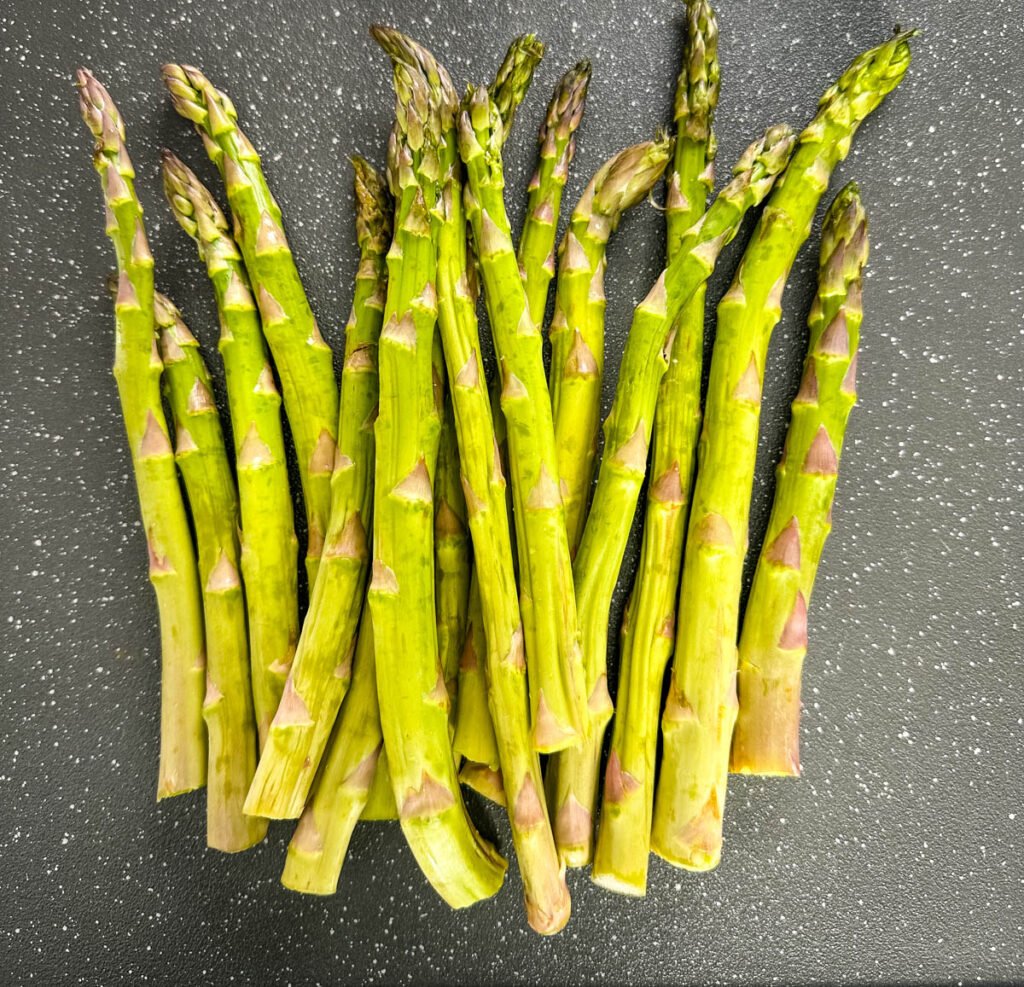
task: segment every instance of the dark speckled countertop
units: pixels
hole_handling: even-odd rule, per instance
[[[338,343],[355,263],[348,152],[380,158],[392,103],[386,64],[365,33],[371,20],[394,21],[436,50],[459,82],[488,79],[513,34],[534,29],[549,46],[508,155],[513,212],[520,217],[535,128],[555,78],[586,55],[596,67],[567,202],[604,157],[667,121],[678,62],[682,6],[673,0],[594,0],[589,4],[470,2],[287,0],[9,0],[0,6],[0,262],[3,272],[0,383],[0,982],[14,984],[603,983],[1024,982],[1024,632],[1024,81],[1024,27],[1019,0],[719,1],[723,88],[718,120],[722,163],[731,162],[754,133],[780,118],[802,125],[833,75],[898,22],[923,28],[908,80],[863,128],[835,183],[858,178],[873,226],[860,370],[861,404],[852,417],[830,541],[812,607],[801,781],[733,779],[723,864],[699,877],[654,861],[646,900],[616,898],[573,874],[574,918],[564,934],[544,942],[525,928],[515,867],[499,897],[460,914],[449,911],[423,881],[395,825],[359,827],[336,898],[310,900],[278,886],[288,826],[277,825],[261,848],[234,859],[205,850],[203,799],[190,796],[155,805],[158,635],[112,377],[112,321],[102,282],[112,260],[70,77],[81,62],[105,80],[125,115],[161,283],[208,345],[216,324],[205,280],[158,192],[158,148],[167,144],[209,175],[200,144],[171,110],[157,78],[162,60],[191,60],[229,90],[266,165],[321,324]],[[817,233],[795,267],[769,361],[755,523],[763,525],[789,397],[797,384]],[[607,287],[613,352],[660,261],[662,218],[649,206],[628,216],[611,247]],[[475,803],[484,825],[508,848],[507,828]],[[732,247],[710,293],[718,298],[739,252]]]

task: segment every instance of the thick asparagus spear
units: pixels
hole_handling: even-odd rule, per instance
[[[158,800],[199,788],[206,782],[207,746],[203,717],[205,677],[204,630],[196,558],[161,401],[160,380],[163,368],[156,345],[152,259],[143,225],[142,210],[134,189],[134,170],[124,144],[125,129],[120,113],[104,87],[85,68],[77,71],[81,116],[95,139],[93,164],[101,180],[106,210],[106,231],[115,249],[118,273],[114,372],[133,466],[141,516],[148,548],[149,574],[157,598],[161,641],[161,696]]]
[[[196,537],[206,633],[206,693],[203,708],[209,743],[207,798],[207,843],[212,848],[230,852],[242,851],[261,841],[267,832],[267,820],[245,815],[242,806],[256,766],[258,744],[251,688],[245,600],[240,574],[239,517],[238,499],[208,373],[197,343],[172,303],[163,294],[155,293],[155,315],[164,367],[164,387],[174,419],[175,456],[183,477]]]
[[[700,395],[704,332],[705,290],[702,286],[682,309],[675,325],[668,369],[663,377],[655,412],[653,449],[641,554],[622,630],[615,717],[592,875],[594,882],[622,893],[642,895],[646,889],[655,778],[655,760],[663,676],[674,641],[675,607],[700,420]],[[676,142],[666,205],[668,259],[675,257],[687,229],[703,215],[713,184],[714,139],[711,123],[718,96],[717,23],[708,0],[689,0],[687,41],[675,99]]]
[[[822,550],[829,533],[838,468],[848,416],[856,400],[856,358],[861,326],[861,277],[868,253],[867,221],[856,184],[850,183],[839,193],[825,217],[822,233],[818,289],[809,317],[810,336],[802,383],[794,400],[784,453],[778,469],[772,510],[744,618],[739,648],[739,709],[732,749],[732,770],[752,775],[799,775],[800,674],[807,647],[806,614]]]
[[[280,414],[281,400],[276,387],[256,307],[242,259],[219,206],[194,173],[170,152],[164,151],[162,168],[165,192],[175,218],[196,243],[214,289],[221,327],[219,347],[224,363],[234,445],[242,532],[241,563],[248,617],[252,689],[261,750],[277,708],[298,637],[297,546]]]
[[[460,115],[459,144],[467,175],[467,212],[480,262],[491,326],[503,378],[502,408],[507,420],[517,542],[522,583],[520,601],[525,630],[534,746],[541,752],[558,750],[579,741],[586,705],[579,633],[549,399],[544,377],[541,332],[531,318],[514,251],[503,197],[502,122],[485,89],[469,90]]]
[[[591,701],[589,731],[582,747],[560,753],[549,765],[549,784],[555,811],[555,835],[561,857],[570,867],[589,864],[593,849],[592,832],[602,738],[612,711],[606,685],[606,657],[608,622],[612,597],[644,476],[658,390],[671,348],[670,330],[683,305],[710,276],[720,251],[735,235],[744,216],[765,197],[788,160],[795,141],[788,127],[776,126],[748,148],[736,166],[734,179],[722,190],[706,214],[685,235],[677,253],[644,300],[636,308],[623,356],[612,409],[605,423],[605,445],[595,494],[579,551],[574,564],[589,690],[602,701]]]
[[[730,288],[720,303],[693,500],[685,547],[671,685],[662,720],[664,756],[656,793],[652,838],[653,850],[675,865],[703,871],[719,862],[730,745],[736,714],[737,622],[753,474],[757,447],[761,390],[768,340],[781,314],[782,293],[795,255],[809,232],[813,215],[835,166],[846,156],[858,125],[902,79],[910,61],[909,34],[904,33],[857,57],[823,97],[817,115],[803,132],[788,171],[766,207]]]
[[[563,487],[563,499],[570,550],[574,556],[582,536],[597,450],[604,354],[604,324],[605,298],[603,286],[607,242],[625,210],[643,201],[662,174],[672,154],[672,139],[662,137],[622,150],[603,165],[593,177],[571,217],[569,227],[559,247],[559,269],[555,310],[550,329],[552,351],[550,389],[558,467]]]
[[[254,289],[265,333],[282,385],[285,410],[295,444],[308,526],[306,567],[312,589],[331,511],[332,469],[336,454],[339,395],[333,370],[331,349],[322,337],[309,304],[282,225],[281,212],[267,184],[259,156],[237,124],[237,114],[228,96],[216,89],[197,68],[169,63],[163,67],[163,79],[178,113],[195,124],[209,156],[222,174],[235,224],[235,233]]]
[[[448,731],[449,700],[438,655],[434,616],[432,472],[435,468],[440,417],[433,386],[433,337],[437,314],[435,239],[431,214],[438,204],[440,145],[449,128],[451,81],[430,55],[392,29],[374,27],[373,35],[392,59],[397,124],[392,133],[389,181],[398,204],[393,242],[388,254],[389,281],[380,351],[380,411],[376,426],[377,440],[373,577],[369,593],[376,645],[376,666],[382,728],[402,828],[422,870],[440,895],[453,907],[464,907],[495,893],[502,884],[506,863],[473,827],[462,802]]]
[[[532,320],[539,326],[543,325],[550,284],[555,272],[554,250],[562,196],[575,150],[575,136],[583,117],[586,95],[591,73],[591,62],[584,60],[565,73],[557,85],[538,133],[538,165],[529,185],[526,216],[518,247],[518,257]],[[502,113],[506,132],[509,124]]]
[[[496,104],[504,125],[506,137],[510,132],[516,112],[526,95],[537,67],[543,57],[545,50],[543,43],[533,34],[524,34],[514,39],[510,45],[490,87],[490,93]]]

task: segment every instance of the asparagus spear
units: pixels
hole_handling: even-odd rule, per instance
[[[165,192],[175,218],[196,243],[214,289],[221,325],[219,348],[224,362],[235,455],[242,535],[241,564],[248,617],[252,689],[261,750],[278,704],[298,638],[297,548],[280,413],[281,404],[245,267],[221,209],[194,173],[170,152],[164,151],[162,169]]]
[[[582,536],[597,447],[604,354],[604,322],[605,300],[603,285],[607,243],[625,211],[644,199],[661,176],[672,154],[672,139],[662,136],[623,150],[604,164],[593,177],[576,208],[559,249],[559,269],[555,311],[550,330],[552,350],[550,386],[558,467],[563,486],[563,499],[570,550],[574,556]]]
[[[197,68],[169,63],[163,67],[163,79],[178,113],[192,122],[202,138],[208,154],[222,174],[235,224],[235,231],[256,296],[264,330],[282,385],[285,409],[296,449],[308,527],[306,568],[312,590],[331,512],[332,469],[336,452],[339,397],[330,348],[321,335],[304,290],[282,224],[280,210],[269,189],[258,154],[239,127],[235,109],[227,95],[216,89]]]
[[[396,821],[399,817],[391,781],[390,770],[388,765],[386,749],[382,748],[380,752],[367,799],[360,818],[361,821]]]
[[[502,408],[509,424],[510,464],[522,585],[520,597],[529,667],[531,721],[535,748],[546,753],[578,742],[586,705],[577,619],[549,399],[545,385],[541,333],[531,318],[515,255],[503,199],[502,122],[485,89],[469,89],[460,115],[459,144],[467,175],[467,212],[480,261],[492,331],[503,378]]]
[[[120,113],[104,87],[85,68],[76,71],[81,116],[95,139],[93,164],[101,180],[106,210],[106,231],[115,249],[118,273],[114,372],[133,466],[141,516],[148,548],[149,576],[157,598],[161,641],[161,696],[158,800],[199,788],[206,782],[207,750],[203,716],[205,670],[203,621],[196,559],[161,401],[160,380],[163,367],[156,347],[152,259],[143,224],[143,212],[134,189],[134,170],[124,144],[125,129]]]
[[[675,609],[686,520],[700,420],[700,392],[703,354],[705,290],[702,286],[682,309],[676,322],[668,369],[663,377],[655,411],[653,452],[640,561],[623,625],[615,716],[592,876],[595,883],[625,894],[645,894],[650,845],[658,722],[663,677],[674,640]],[[666,205],[668,259],[675,257],[687,229],[703,215],[713,184],[714,137],[710,126],[718,97],[717,22],[708,0],[688,0],[688,37],[675,97],[676,142]]]
[[[516,112],[526,95],[537,67],[543,57],[545,50],[543,43],[533,34],[524,34],[514,39],[510,45],[490,87],[490,92],[501,116],[506,136],[510,133]]]
[[[732,749],[732,770],[748,774],[799,775],[800,674],[807,646],[806,613],[825,540],[831,529],[831,512],[846,423],[856,399],[856,357],[861,325],[861,277],[868,253],[867,222],[857,186],[852,182],[841,191],[826,214],[822,232],[818,289],[809,317],[810,336],[802,384],[794,400],[784,455],[778,467],[773,506],[745,614],[739,649],[739,709]]]
[[[653,850],[675,865],[703,871],[719,862],[730,745],[736,713],[737,623],[753,473],[757,446],[762,377],[769,336],[781,313],[782,294],[793,259],[809,232],[816,206],[836,165],[846,156],[858,125],[902,79],[910,61],[909,33],[902,33],[858,57],[823,96],[817,115],[803,133],[787,173],[766,207],[730,288],[720,303],[693,500],[686,541],[671,684],[662,719],[664,758],[656,793],[652,837]]]
[[[453,740],[455,754],[466,759],[478,767],[464,773],[460,770],[460,779],[472,788],[480,777],[479,766],[495,770],[499,768],[499,752],[488,706],[487,676],[484,665],[487,643],[480,591],[480,572],[475,569],[472,575],[468,605],[468,624],[458,670],[458,702]]]
[[[747,149],[736,166],[734,177],[705,214],[684,236],[678,251],[646,298],[637,306],[624,351],[612,410],[605,424],[605,446],[593,502],[574,569],[582,622],[585,660],[591,697],[589,731],[582,747],[561,753],[549,766],[549,782],[555,813],[555,834],[560,856],[570,866],[584,866],[592,856],[592,831],[602,737],[612,711],[606,684],[607,617],[645,471],[658,391],[671,348],[670,330],[682,307],[711,274],[721,249],[734,237],[745,214],[766,196],[789,158],[794,141],[789,127],[775,126]]]
[[[438,204],[442,139],[449,130],[451,81],[428,53],[392,29],[375,27],[372,34],[392,59],[397,123],[392,133],[389,178],[398,205],[393,243],[388,254],[389,281],[380,351],[380,411],[376,426],[377,443],[373,577],[369,593],[376,645],[376,665],[382,729],[402,828],[417,860],[432,885],[452,907],[464,907],[497,892],[504,878],[505,862],[475,830],[463,804],[448,733],[449,700],[439,660],[434,618],[432,473],[435,467],[440,418],[433,387],[432,342],[438,312],[435,286],[437,259],[431,214]]]
[[[591,62],[584,60],[565,73],[557,85],[538,133],[538,165],[529,185],[527,211],[518,248],[518,258],[526,292],[531,318],[538,326],[543,325],[550,283],[555,273],[554,249],[562,196],[575,150],[575,135],[582,120],[587,90],[591,74]],[[507,132],[508,122],[502,113],[503,123]]]
[[[207,842],[211,848],[233,853],[260,843],[266,834],[268,821],[243,814],[243,803],[256,766],[258,744],[251,689],[244,592],[240,575],[239,514],[238,498],[213,397],[211,381],[197,343],[174,306],[163,294],[155,293],[155,316],[164,368],[164,387],[174,419],[175,456],[184,481],[196,537],[206,633],[206,692],[203,708],[209,742],[207,801]]]

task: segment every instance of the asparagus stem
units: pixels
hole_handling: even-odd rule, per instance
[[[856,399],[856,357],[862,317],[861,277],[868,253],[867,221],[856,184],[850,183],[839,193],[827,213],[823,224],[818,289],[809,317],[809,343],[801,387],[795,397],[783,457],[778,466],[774,502],[745,614],[739,649],[739,709],[732,749],[732,770],[750,774],[799,776],[800,676],[807,645],[806,614],[824,544],[831,529],[831,511],[847,419]]]
[[[372,34],[392,59],[397,123],[392,133],[389,179],[398,204],[393,242],[388,255],[389,280],[380,350],[380,411],[376,426],[377,440],[373,577],[369,594],[376,644],[376,666],[382,728],[402,828],[417,860],[432,885],[452,907],[465,907],[498,891],[504,876],[505,862],[477,832],[465,811],[447,729],[449,700],[438,655],[434,606],[432,474],[435,468],[440,419],[433,386],[433,335],[438,312],[435,285],[437,261],[431,212],[437,207],[443,137],[450,129],[452,86],[447,74],[424,49],[390,28],[375,27]]]
[[[268,821],[244,815],[243,803],[256,766],[258,743],[251,689],[245,601],[240,572],[239,505],[209,376],[196,341],[171,302],[163,294],[155,293],[155,315],[164,367],[164,386],[174,419],[175,456],[184,481],[196,537],[206,634],[206,692],[203,708],[209,743],[207,799],[207,840],[209,847],[231,853],[245,850],[264,839]]]
[[[197,68],[169,63],[163,67],[163,79],[178,113],[195,124],[209,156],[221,172],[234,219],[236,235],[256,296],[264,329],[282,385],[285,409],[296,449],[308,527],[306,566],[312,591],[331,511],[332,469],[336,453],[339,398],[330,348],[322,337],[309,304],[282,225],[281,212],[268,187],[259,156],[237,124],[237,114],[228,96],[216,89]]]
[[[589,731],[581,748],[561,753],[549,766],[549,784],[555,811],[555,835],[561,858],[571,867],[589,864],[593,848],[592,833],[602,738],[613,708],[607,691],[606,660],[608,620],[614,590],[644,476],[658,390],[671,348],[670,330],[682,307],[711,274],[720,251],[735,235],[745,214],[765,197],[788,160],[795,140],[787,127],[777,125],[749,147],[736,166],[734,178],[682,240],[678,252],[644,300],[636,308],[622,360],[612,409],[605,423],[605,444],[596,491],[574,568],[580,609],[585,661],[591,697]]]
[[[485,89],[469,90],[460,115],[459,144],[467,175],[466,207],[480,261],[491,326],[503,379],[502,408],[508,423],[510,460],[521,581],[520,604],[525,628],[533,744],[541,752],[556,751],[579,741],[586,704],[575,601],[555,449],[550,404],[544,378],[541,332],[530,317],[504,206],[500,116]]]
[[[499,750],[488,706],[487,678],[484,663],[487,650],[487,640],[483,614],[478,570],[474,568],[468,602],[468,624],[458,669],[458,702],[453,743],[455,753],[471,762],[495,770],[499,768]],[[460,779],[466,784],[468,778],[477,778],[477,772],[470,772],[465,776],[460,772]]]
[[[134,170],[124,144],[125,128],[120,114],[105,88],[85,69],[77,70],[81,116],[95,139],[93,164],[101,180],[106,210],[106,232],[113,244],[117,260],[118,287],[115,305],[115,358],[113,366],[133,467],[141,517],[148,547],[149,577],[157,597],[161,642],[161,695],[158,800],[189,791],[206,784],[207,746],[203,717],[205,670],[203,621],[196,558],[161,401],[160,380],[163,368],[156,345],[152,259],[143,224],[143,212],[134,189]]]
[[[381,748],[367,799],[360,818],[361,821],[394,821],[399,818],[388,763],[386,749]]]
[[[281,400],[274,379],[256,307],[242,259],[219,206],[194,173],[170,152],[164,151],[162,169],[165,192],[175,218],[196,243],[214,290],[221,326],[219,349],[224,362],[235,455],[242,535],[241,564],[248,618],[252,689],[261,750],[278,704],[298,638],[297,545],[280,413]]]
[[[571,554],[575,555],[582,535],[597,449],[604,356],[604,326],[605,296],[603,286],[607,243],[625,211],[643,200],[663,173],[672,153],[672,139],[662,136],[619,152],[597,171],[577,205],[559,249],[559,269],[555,311],[550,330],[552,350],[550,388],[558,466],[563,488],[567,532]]]
[[[518,248],[518,257],[531,317],[536,326],[543,326],[550,284],[555,272],[554,250],[562,197],[570,165],[575,153],[575,135],[582,120],[591,70],[590,62],[584,60],[565,73],[556,86],[538,135],[538,165],[529,185],[526,216]],[[508,123],[502,113],[503,125],[507,133]]]
[[[712,869],[719,862],[730,745],[736,715],[737,623],[753,473],[757,450],[761,387],[769,337],[781,314],[782,293],[795,256],[809,232],[815,209],[835,166],[846,156],[858,125],[902,79],[910,60],[909,34],[898,34],[878,47],[858,56],[822,99],[817,116],[803,132],[785,177],[765,207],[730,289],[720,303],[696,479],[686,542],[671,684],[662,719],[664,758],[656,793],[652,837],[653,850],[675,865],[700,870]]]
[[[506,137],[511,131],[517,109],[526,96],[535,71],[545,52],[544,44],[533,34],[523,34],[512,41],[489,89],[501,117]]]
[[[699,430],[704,327],[705,289],[700,287],[676,319],[668,368],[662,380],[654,416],[654,438],[641,555],[622,629],[616,708],[592,876],[597,884],[622,893],[644,895],[646,888],[654,792],[656,747],[663,677],[674,640],[675,610],[688,505]],[[707,0],[688,0],[688,36],[675,97],[676,146],[668,181],[666,212],[668,259],[676,257],[687,229],[703,215],[713,184],[714,138],[711,125],[719,88],[716,18]]]

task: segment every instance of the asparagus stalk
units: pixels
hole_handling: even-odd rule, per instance
[[[453,742],[454,752],[475,766],[467,772],[460,771],[460,780],[474,788],[481,777],[480,768],[485,766],[493,772],[499,769],[499,752],[488,706],[487,676],[484,665],[487,645],[480,590],[480,571],[475,569],[472,575],[468,605],[468,624],[458,670],[458,701]],[[494,786],[487,782],[488,791]]]
[[[516,112],[526,95],[537,67],[543,57],[545,50],[543,43],[533,34],[525,34],[513,39],[490,87],[490,92],[503,122],[506,137],[510,133]]]
[[[637,306],[624,351],[612,409],[605,424],[605,444],[596,491],[574,568],[582,622],[585,661],[591,695],[589,731],[581,748],[560,753],[549,765],[549,782],[555,813],[555,836],[562,860],[572,867],[589,864],[593,849],[592,833],[602,738],[612,710],[606,684],[606,657],[608,622],[612,597],[644,476],[658,390],[672,345],[669,332],[682,307],[711,274],[721,249],[734,237],[745,214],[763,200],[788,161],[795,140],[789,128],[776,125],[746,150],[735,168],[733,180],[721,192],[706,214],[686,233],[675,256],[644,300]]]
[[[705,289],[701,286],[682,310],[673,328],[674,340],[655,409],[653,451],[640,560],[623,625],[614,723],[592,877],[596,884],[627,894],[643,895],[646,890],[655,776],[655,762],[662,682],[674,639],[675,610],[688,505],[699,430],[704,327]],[[714,137],[711,126],[719,88],[716,17],[707,0],[688,0],[688,36],[675,99],[676,143],[666,202],[667,252],[670,260],[676,256],[687,229],[703,215],[713,184]]]
[[[330,519],[319,569],[295,655],[246,804],[246,812],[271,818],[299,818],[350,680],[351,666],[368,570],[368,542],[373,500],[374,418],[378,400],[377,347],[382,325],[386,277],[384,257],[390,230],[389,201],[383,178],[362,158],[353,158],[360,260],[351,315],[346,330],[342,396],[336,432],[338,443],[332,478]]]
[[[239,505],[209,376],[196,342],[174,305],[163,294],[155,293],[155,316],[164,368],[164,387],[174,419],[175,457],[184,480],[196,537],[206,634],[206,692],[203,707],[209,742],[207,801],[207,840],[209,847],[231,853],[245,850],[265,838],[268,821],[244,815],[243,803],[256,766],[258,744],[251,688],[245,601],[240,572]]]
[[[106,232],[113,244],[117,260],[118,283],[115,307],[115,358],[113,366],[135,477],[140,512],[148,549],[150,579],[157,597],[161,642],[161,695],[158,800],[200,788],[206,782],[207,748],[203,717],[205,671],[203,622],[196,558],[161,401],[160,380],[163,368],[156,345],[152,259],[143,223],[143,212],[134,188],[135,173],[124,143],[125,131],[122,117],[106,89],[84,68],[76,71],[81,116],[95,139],[93,163],[101,181],[106,209]]]
[[[252,690],[261,750],[278,704],[298,638],[297,546],[280,414],[281,400],[276,387],[256,307],[242,259],[219,206],[194,173],[170,152],[164,151],[162,167],[164,190],[176,220],[196,243],[214,290],[221,326],[219,349],[224,362],[235,455],[241,523],[241,567],[248,618]]]
[[[265,334],[282,384],[285,410],[296,448],[308,529],[306,568],[312,590],[325,540],[332,501],[332,470],[336,453],[339,398],[330,348],[321,335],[304,290],[282,223],[280,210],[269,189],[258,154],[239,127],[235,109],[227,95],[216,89],[197,68],[169,63],[163,67],[163,79],[178,113],[194,123],[210,158],[221,172],[235,223],[235,231],[255,293]]]
[[[672,153],[672,139],[662,136],[623,150],[604,164],[593,177],[576,208],[559,249],[559,268],[555,313],[549,330],[552,349],[550,388],[558,467],[563,486],[563,499],[570,550],[574,556],[582,536],[597,450],[604,354],[604,324],[605,298],[603,286],[607,243],[625,211],[644,199],[663,173]]]
[[[433,387],[432,350],[438,310],[436,289],[437,259],[431,214],[438,204],[442,139],[449,130],[451,81],[428,53],[392,29],[375,27],[372,34],[392,59],[397,124],[392,133],[389,180],[398,205],[393,243],[388,254],[389,281],[380,349],[380,411],[376,426],[377,440],[373,577],[369,593],[376,645],[376,666],[382,728],[401,825],[416,859],[433,886],[452,907],[464,907],[497,892],[504,878],[505,862],[477,832],[465,811],[447,729],[449,700],[438,655],[434,618],[432,481],[441,419]]]
[[[363,821],[396,821],[399,817],[391,781],[390,770],[388,765],[386,749],[382,748],[380,752],[367,799],[360,818]]]
[[[565,73],[557,85],[538,133],[538,165],[529,185],[526,216],[518,248],[518,257],[531,317],[534,323],[541,327],[544,322],[550,284],[555,272],[554,249],[562,197],[570,165],[575,153],[575,135],[582,120],[591,70],[590,62],[584,60]],[[506,132],[509,124],[502,113]]]
[[[502,408],[509,425],[510,466],[522,584],[520,597],[529,669],[531,719],[534,747],[545,753],[579,742],[586,705],[576,609],[549,400],[544,378],[541,334],[530,314],[515,255],[503,198],[502,123],[485,89],[469,90],[460,115],[459,144],[467,175],[467,212],[480,261],[491,326],[503,379]]]
[[[662,719],[664,758],[657,787],[652,834],[653,850],[675,865],[698,870],[712,869],[719,862],[730,745],[736,714],[737,624],[752,482],[757,447],[761,389],[769,335],[780,317],[783,291],[791,265],[809,231],[815,210],[836,165],[845,157],[859,124],[901,80],[910,62],[909,33],[903,33],[858,56],[822,98],[818,114],[802,134],[789,169],[765,209],[730,288],[721,301],[684,560],[671,684]]]
[[[773,506],[745,614],[739,649],[739,710],[732,747],[732,770],[750,774],[799,776],[800,675],[807,646],[806,615],[823,546],[831,529],[831,511],[847,419],[856,399],[856,358],[861,322],[861,277],[868,253],[867,222],[857,186],[852,182],[839,193],[824,218],[818,288],[809,316],[809,344],[801,386],[794,400],[784,455],[778,467]]]

